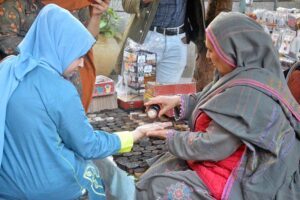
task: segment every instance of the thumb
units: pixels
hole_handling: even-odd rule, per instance
[[[161,103],[158,99],[154,97],[155,98],[152,98],[148,101],[144,103],[145,106],[149,106],[153,104],[160,104]]]
[[[146,133],[146,136],[151,137],[156,137],[164,139],[166,138],[162,131],[160,131],[156,130],[158,131],[150,131]]]

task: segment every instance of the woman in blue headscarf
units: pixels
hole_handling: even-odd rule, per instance
[[[77,199],[88,189],[89,199],[105,199],[106,192],[114,189],[104,190],[101,172],[97,168],[90,159],[104,158],[115,153],[130,150],[133,142],[144,135],[146,130],[162,128],[162,124],[145,128],[140,127],[129,134],[111,134],[93,130],[86,116],[78,94],[74,86],[64,78],[83,66],[81,57],[86,54],[95,42],[93,37],[82,24],[67,11],[51,3],[42,9],[24,39],[19,46],[19,54],[5,59],[0,65],[0,90],[1,94],[0,105],[0,199]],[[126,194],[119,190],[117,194],[109,194],[113,196],[123,195],[124,199],[130,199],[134,193],[134,187],[133,180],[129,179],[123,171],[115,167],[110,176],[112,180],[108,186],[114,185],[126,189]],[[104,166],[105,162],[98,164]]]

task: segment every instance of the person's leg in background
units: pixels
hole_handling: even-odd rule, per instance
[[[179,83],[181,77],[185,68],[187,61],[187,44],[182,43],[182,38],[185,37],[185,33],[181,34],[172,36],[165,36],[166,40],[166,45],[165,50],[162,57],[157,66],[157,82],[162,83]]]
[[[187,44],[184,44],[181,39],[185,37],[185,33],[180,34],[171,36],[167,36],[153,31],[149,31],[143,44],[144,47],[150,51],[157,53],[156,79],[157,82],[162,83],[177,83],[179,82],[187,62]]]

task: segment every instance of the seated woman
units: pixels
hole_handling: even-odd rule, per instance
[[[152,99],[144,105],[160,104],[161,109],[159,116],[174,107],[178,118],[188,120],[192,132],[183,132],[172,130],[163,130],[147,132],[148,136],[157,136],[165,138],[169,151],[152,162],[151,168],[140,178],[136,185],[137,199],[234,199],[300,199],[299,161],[300,153],[300,111],[297,103],[292,96],[282,73],[277,54],[272,44],[270,36],[266,34],[261,26],[253,20],[242,14],[236,13],[220,13],[207,28],[206,35],[207,57],[211,59],[216,69],[214,81],[198,94],[175,96],[160,96]]]
[[[49,4],[43,8],[19,46],[19,55],[8,57],[0,63],[0,89],[1,93],[0,108],[0,199],[47,199],[52,200],[78,199],[87,189],[90,199],[105,199],[107,195],[127,199],[132,199],[134,194],[134,185],[133,180],[128,178],[126,173],[117,168],[112,171],[109,181],[110,185],[103,187],[103,174],[90,159],[100,159],[121,151],[129,151],[134,141],[145,135],[146,131],[163,128],[167,123],[140,126],[130,134],[111,134],[101,131],[94,131],[88,121],[76,89],[66,78],[83,66],[83,56],[90,50],[95,41],[94,37],[90,33],[80,22],[67,11],[53,4]],[[102,161],[97,161],[98,168],[106,168],[107,159]],[[119,186],[117,192],[109,186]]]

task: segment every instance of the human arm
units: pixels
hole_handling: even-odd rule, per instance
[[[194,109],[197,102],[198,102],[198,98],[199,94],[195,94],[191,95],[181,95],[163,96],[159,96],[152,98],[144,104],[148,110],[149,105],[157,104],[159,105],[161,109],[159,113],[159,117],[160,117],[168,111],[174,108],[175,114],[176,119],[180,120],[190,118],[191,114]]]
[[[147,132],[154,131],[162,130],[169,126],[173,125],[172,124],[171,122],[165,122],[163,123],[160,122],[156,123],[152,123],[139,126],[133,131],[126,131],[114,133],[117,134],[121,139],[121,150],[119,151],[120,153],[132,151],[131,150],[133,143],[141,139],[147,135]]]
[[[103,131],[94,131],[87,118],[79,98],[78,94],[73,86],[69,84],[68,88],[61,87],[60,90],[65,91],[65,95],[59,92],[54,103],[47,106],[48,112],[50,116],[55,123],[57,128],[58,136],[61,140],[62,143],[64,143],[65,147],[73,151],[77,154],[85,159],[89,159],[104,158],[108,156],[116,153],[120,150],[121,146],[121,140],[119,136],[115,134],[111,134]]]
[[[82,90],[81,99],[86,112],[88,111],[89,106],[92,99],[92,96],[93,88],[96,76],[96,72],[94,64],[94,58],[93,54],[92,49],[84,56],[84,67],[80,69],[80,77],[82,86]],[[90,10],[91,14],[87,27],[88,29],[95,38],[97,38],[99,31],[99,25],[102,13],[106,11],[110,0],[106,1],[101,2],[101,5],[96,3],[91,5]],[[88,16],[85,14],[83,14],[84,17]],[[85,8],[81,10],[84,12]]]
[[[87,28],[91,33],[94,37],[98,37],[97,36],[99,32],[99,25],[101,18],[102,14],[109,8],[110,0],[94,0],[94,3],[91,4],[91,15]]]
[[[137,141],[142,138],[146,136],[148,132],[154,131],[163,130],[168,127],[173,125],[172,124],[171,122],[165,122],[163,123],[159,122],[155,122],[157,123],[153,123],[142,125],[138,127],[133,131],[132,132],[134,141]]]
[[[236,137],[231,134],[220,126],[212,121],[207,129],[207,133],[195,132],[183,132],[172,130],[167,130],[153,131],[148,133],[147,135],[156,137],[167,138],[166,142],[168,147],[169,151],[176,156],[185,160],[197,160],[199,161],[204,160],[217,161],[222,160],[229,156],[238,149],[238,147],[242,144],[240,140]]]
[[[169,110],[174,108],[175,107],[180,105],[180,96],[174,95],[172,96],[159,96],[152,98],[144,104],[146,106],[147,110],[149,106],[157,104],[159,105],[161,109],[160,108],[159,115],[157,116],[161,117],[164,114]]]
[[[160,129],[170,124],[164,123],[160,123],[155,126],[147,127],[146,125],[138,127],[135,131],[130,132],[113,134],[102,131],[94,131],[85,114],[78,95],[74,87],[69,83],[61,87],[52,103],[47,102],[47,110],[52,120],[56,124],[59,136],[66,147],[86,159],[103,158],[118,152],[130,151],[134,141],[135,141],[144,136],[145,136],[146,131]]]

